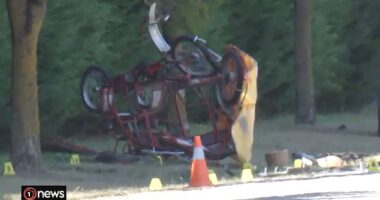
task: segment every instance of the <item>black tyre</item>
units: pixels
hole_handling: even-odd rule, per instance
[[[239,100],[242,91],[243,81],[243,64],[237,52],[233,51],[229,51],[224,54],[222,60],[221,68],[221,72],[223,79],[217,83],[217,96],[221,104],[228,106],[235,105]]]
[[[173,59],[177,61],[177,66],[179,70],[186,74],[190,74],[190,75],[199,77],[212,75],[216,73],[215,67],[208,61],[206,53],[208,49],[194,42],[195,36],[178,36],[174,41],[172,47],[171,56],[172,54]]]
[[[108,74],[103,68],[96,66],[91,66],[87,68],[82,77],[80,85],[82,102],[89,111],[96,112],[98,113],[101,112],[100,103],[100,97],[101,93],[100,93],[102,88],[109,86],[110,82],[110,80]]]

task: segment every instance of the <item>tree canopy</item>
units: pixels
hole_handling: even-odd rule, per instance
[[[41,124],[41,134],[65,133],[67,124],[74,123],[82,124],[89,119],[89,114],[82,105],[79,93],[79,85],[81,74],[89,64],[105,65],[113,74],[122,72],[131,68],[141,59],[154,60],[160,56],[154,45],[147,37],[146,27],[141,27],[149,7],[141,0],[117,1],[108,1],[100,0],[88,1],[67,0],[65,1],[49,1],[45,20],[39,40],[38,77]],[[295,95],[294,76],[293,14],[294,6],[292,0],[255,0],[240,2],[231,0],[175,1],[162,1],[167,3],[173,15],[168,25],[168,33],[174,36],[185,33],[197,34],[208,40],[210,47],[221,52],[225,44],[232,43],[251,54],[259,62],[259,85],[258,118],[281,113],[293,112]],[[312,33],[313,43],[312,50],[314,82],[317,112],[330,112],[357,109],[373,100],[380,87],[378,76],[380,72],[380,51],[377,47],[380,41],[377,35],[380,29],[379,13],[380,2],[369,0],[354,1],[350,0],[313,0],[313,10]],[[0,122],[1,137],[9,137],[10,111],[10,84],[11,48],[10,33],[5,5],[0,4],[0,89],[0,108],[2,115]]]

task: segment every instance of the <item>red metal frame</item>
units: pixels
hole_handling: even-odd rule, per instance
[[[125,74],[121,74],[111,79],[110,84],[101,90],[100,101],[103,109],[103,113],[106,118],[111,119],[117,124],[121,131],[122,137],[113,136],[116,140],[114,150],[116,151],[120,140],[125,140],[125,144],[123,148],[123,153],[127,145],[129,151],[139,152],[142,149],[164,149],[167,147],[175,147],[187,153],[192,153],[192,145],[181,145],[192,138],[185,132],[184,123],[179,110],[179,104],[175,97],[176,111],[180,124],[180,133],[171,133],[167,131],[153,132],[151,120],[157,114],[157,110],[146,108],[138,104],[137,95],[133,98],[137,106],[137,113],[131,113],[127,115],[120,113],[116,107],[112,102],[115,93],[121,93],[127,98],[133,89],[137,94],[144,86],[142,82],[138,81],[132,83],[125,80]],[[160,77],[150,81],[150,83],[160,83],[165,85],[169,92],[177,93],[181,89],[187,87],[193,88],[196,94],[204,101],[203,104],[207,106],[213,129],[211,132],[201,134],[204,145],[206,148],[206,157],[217,159],[225,157],[225,155],[219,155],[218,152],[207,152],[207,145],[222,145],[221,148],[229,144],[233,144],[231,134],[231,123],[228,124],[226,130],[218,130],[216,123],[216,108],[207,98],[203,91],[198,91],[197,86],[212,84],[223,78],[217,74],[212,76],[192,78],[189,74],[180,74]],[[161,60],[150,65],[145,72],[149,75],[154,75],[167,65]],[[144,130],[139,130],[138,124],[144,124]],[[164,122],[168,128],[168,123],[162,120],[163,124]],[[234,154],[234,147],[230,153]],[[136,129],[130,128],[134,126]]]

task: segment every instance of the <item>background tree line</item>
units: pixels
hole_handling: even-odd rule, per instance
[[[39,39],[38,62],[39,109],[42,135],[55,134],[70,134],[69,126],[77,128],[86,123],[91,123],[91,114],[87,112],[81,102],[79,92],[79,83],[82,72],[90,64],[104,65],[113,73],[125,72],[144,57],[153,60],[161,56],[147,37],[146,30],[141,25],[149,7],[140,0],[123,0],[106,1],[102,0],[86,1],[65,0],[67,1],[49,1],[45,19]],[[173,36],[184,33],[197,34],[207,39],[210,47],[221,52],[224,45],[230,43],[235,44],[255,57],[259,64],[259,88],[258,119],[284,113],[292,113],[295,107],[294,60],[294,0],[257,0],[235,1],[231,0],[175,1],[161,1],[168,4],[172,13],[172,19],[167,26],[167,32]],[[372,102],[379,91],[380,57],[379,41],[380,28],[379,1],[363,0],[359,1],[347,0],[313,0],[312,25],[312,58],[315,100],[317,113],[355,110],[368,103]],[[11,48],[10,31],[5,4],[0,4],[0,94],[0,108],[2,115],[0,122],[1,141],[10,141],[10,98]]]

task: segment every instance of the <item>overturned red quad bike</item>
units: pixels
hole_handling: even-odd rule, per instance
[[[183,154],[191,156],[193,149],[193,135],[189,133],[189,125],[186,114],[185,105],[185,89],[192,91],[197,98],[196,103],[202,105],[208,112],[209,120],[212,126],[212,130],[205,133],[195,133],[201,136],[206,158],[214,160],[223,159],[232,155],[236,155],[236,149],[231,132],[234,121],[237,118],[247,96],[248,89],[245,78],[250,70],[237,47],[229,46],[221,56],[207,47],[206,41],[196,36],[178,36],[170,46],[162,35],[158,25],[161,21],[165,21],[170,17],[160,12],[155,3],[150,6],[148,29],[152,40],[162,55],[162,59],[155,62],[144,62],[140,63],[127,72],[111,77],[107,73],[104,68],[97,66],[91,66],[84,72],[81,83],[81,95],[84,105],[91,111],[101,114],[111,127],[118,127],[120,134],[111,134],[116,139],[115,152],[120,141],[126,141],[122,152],[134,153],[149,152],[157,154]],[[213,88],[214,95],[204,89],[207,86]],[[252,137],[246,137],[253,142],[253,126],[251,132]]]

